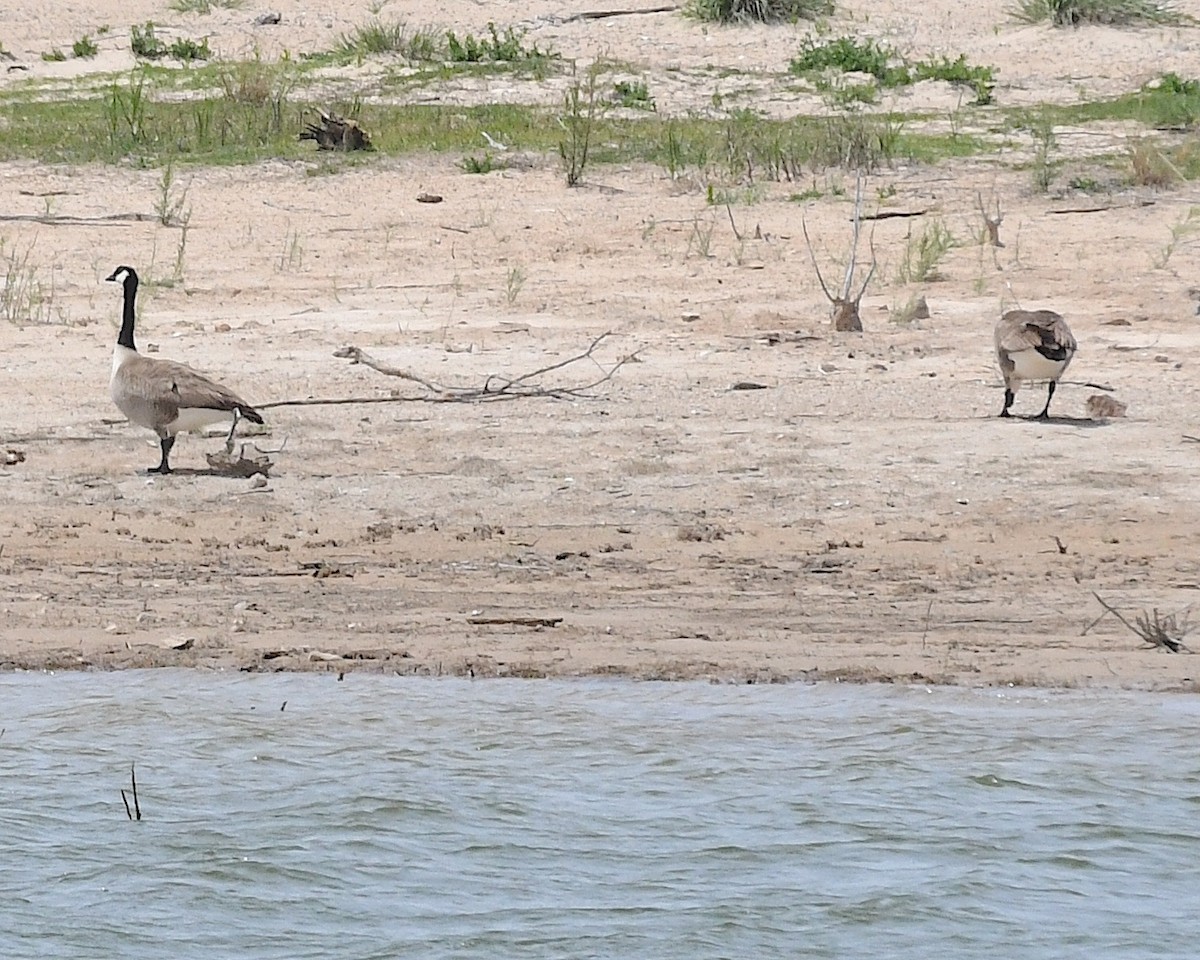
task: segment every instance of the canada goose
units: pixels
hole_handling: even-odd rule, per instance
[[[114,353],[110,389],[113,401],[131,422],[150,428],[159,436],[162,454],[160,464],[147,472],[166,474],[171,472],[168,460],[177,433],[195,429],[232,418],[232,424],[227,442],[231,442],[239,418],[244,417],[254,423],[263,424],[263,417],[235,393],[182,363],[145,357],[138,353],[134,342],[135,300],[139,281],[136,271],[128,266],[120,266],[105,280],[124,283],[123,320]]]
[[[995,341],[998,360],[1005,384],[1004,406],[999,416],[1007,417],[1022,381],[1048,381],[1048,394],[1046,404],[1038,417],[1046,420],[1057,382],[1073,358],[1077,345],[1072,333],[1061,315],[1049,310],[1028,311],[1014,310],[1005,313],[995,327]]]

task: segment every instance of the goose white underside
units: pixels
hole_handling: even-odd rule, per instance
[[[232,411],[197,408],[183,408],[176,419],[166,426],[167,434],[172,435],[183,432],[199,430],[207,426],[219,423],[231,423],[234,416]]]
[[[1010,354],[1009,356],[1014,366],[1010,378],[1015,381],[1048,381],[1057,380],[1065,369],[1068,361],[1052,360],[1045,357],[1035,349],[1029,349]]]

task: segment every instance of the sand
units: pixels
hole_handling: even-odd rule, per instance
[[[159,455],[155,436],[123,421],[107,395],[121,290],[101,280],[123,262],[150,278],[171,276],[180,231],[152,221],[95,218],[155,211],[160,170],[0,164],[1,209],[32,219],[0,221],[5,255],[20,249],[54,292],[43,323],[0,322],[0,446],[24,458],[0,469],[0,666],[16,670],[174,666],[520,676],[610,675],[756,682],[802,679],[1196,690],[1196,660],[1145,645],[1097,603],[1096,593],[1125,613],[1185,611],[1200,590],[1196,424],[1200,246],[1184,231],[1162,264],[1173,232],[1197,202],[1192,186],[1160,191],[1118,183],[1101,196],[1067,190],[1071,169],[1097,150],[1125,150],[1134,132],[1109,126],[1058,134],[1063,168],[1048,196],[1010,156],[881,169],[866,182],[867,209],[929,212],[875,223],[876,273],[862,301],[863,334],[836,334],[801,231],[804,216],[827,280],[836,284],[848,243],[853,175],[832,170],[811,176],[825,196],[802,203],[788,197],[807,184],[764,183],[755,203],[709,207],[703,183],[650,166],[590,167],[583,187],[568,190],[555,155],[478,176],[464,174],[457,155],[382,156],[346,172],[311,177],[308,161],[180,170],[191,212],[182,284],[145,287],[138,345],[213,374],[265,408],[269,430],[242,438],[274,461],[265,484],[208,469],[221,437],[181,436],[170,478],[144,475]],[[1011,24],[1001,3],[903,3],[846,3],[832,28],[884,38],[914,57],[959,53],[999,68],[998,103],[1061,102],[1128,91],[1170,68],[1187,75],[1200,51],[1200,29],[1056,30]],[[445,3],[436,21],[393,2],[382,13],[464,30],[515,23],[569,58],[618,58],[646,80],[662,111],[706,108],[717,85],[775,116],[823,108],[775,75],[804,35],[804,27],[708,28],[670,13],[562,23],[593,3]],[[129,67],[125,23],[154,19],[165,36],[204,34],[224,57],[321,49],[371,15],[365,2],[247,4],[198,18],[146,2],[0,3],[4,46],[37,77]],[[1048,422],[997,419],[1003,396],[990,333],[1003,308],[1057,309],[1080,341]],[[583,387],[629,359],[585,397],[430,403],[421,387],[333,356],[350,344],[426,380],[471,389],[577,357],[604,333],[592,356],[540,377],[547,389]],[[896,277],[908,237],[936,217],[958,238],[934,283],[901,284]],[[558,103],[564,79],[528,85],[501,78],[446,89],[450,103],[506,98]],[[96,62],[42,63],[37,54],[108,22]],[[1002,203],[1004,249],[976,245],[978,193]],[[941,83],[897,94],[899,109],[954,109],[958,95]],[[1092,420],[1087,383],[1110,387],[1129,415]],[[376,404],[268,406],[306,398],[391,398]],[[1037,414],[1046,392],[1034,385],[1018,394],[1016,413]],[[924,295],[929,318],[898,323],[897,307]],[[277,28],[249,25],[265,9],[284,14]]]

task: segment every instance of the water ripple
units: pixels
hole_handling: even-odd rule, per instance
[[[1183,957],[1200,937],[1200,914],[1193,898],[1200,764],[1191,741],[1200,710],[1195,699],[1141,695],[784,686],[727,687],[558,681],[481,683],[373,677],[231,676],[157,670],[103,675],[1,675],[0,803],[0,957],[158,958],[461,958],[858,956],[988,958]],[[135,761],[144,821],[127,822],[120,795]]]

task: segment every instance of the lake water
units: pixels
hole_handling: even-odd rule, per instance
[[[0,954],[4,958],[457,958],[1021,958],[1191,958],[1200,953],[1200,697],[807,685],[751,687],[588,681],[483,681],[316,675],[227,675],[165,670],[100,674],[0,675]],[[120,794],[135,760],[143,820],[128,821]]]

